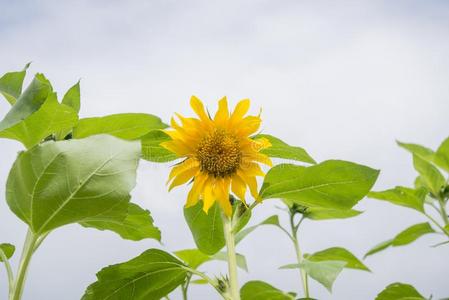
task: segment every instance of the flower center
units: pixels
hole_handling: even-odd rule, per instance
[[[215,131],[205,136],[200,142],[197,149],[196,157],[200,163],[201,171],[206,172],[216,177],[226,177],[235,173],[240,165],[242,155],[238,141],[235,136],[228,133],[222,129],[216,129]]]

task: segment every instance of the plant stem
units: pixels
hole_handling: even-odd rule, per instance
[[[187,266],[183,266],[183,270],[184,269],[189,272],[200,277],[206,281],[213,287],[214,287],[219,294],[226,300],[234,300],[230,298],[225,294],[223,292],[219,287],[215,281],[202,272],[195,269],[191,268]]]
[[[301,219],[297,225],[295,225],[294,220],[294,213],[290,213],[290,219],[291,231],[292,231],[291,235],[295,249],[298,264],[300,268],[300,275],[304,293],[304,297],[308,298],[310,297],[309,293],[308,278],[307,273],[300,266],[303,260],[303,256],[301,252],[297,235],[299,226],[301,223],[303,219]]]
[[[449,225],[449,218],[446,210],[445,205],[444,199],[439,198],[438,200],[440,207],[440,212],[445,225],[445,226]]]
[[[235,246],[235,240],[232,223],[232,219],[228,217],[223,215],[224,231],[227,249],[228,267],[230,291],[231,296],[232,300],[240,300],[240,296],[239,289],[237,273],[237,264]]]
[[[191,276],[192,275],[188,275],[188,276],[185,282],[181,287],[182,288],[182,292],[183,300],[187,300],[188,298],[188,293],[187,295],[189,284],[190,284]]]
[[[8,279],[9,293],[9,297],[11,297],[12,289],[13,291],[14,281],[14,277],[11,266],[7,257],[6,256],[6,255],[2,249],[0,249],[0,258],[1,258],[5,265],[6,270]]]
[[[34,234],[29,228],[27,234],[24,244],[21,258],[18,270],[16,279],[14,285],[12,294],[10,296],[10,300],[20,300],[22,296],[28,268],[30,261],[35,249],[39,236]]]

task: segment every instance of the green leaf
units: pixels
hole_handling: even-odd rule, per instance
[[[344,219],[354,217],[359,215],[362,213],[361,211],[353,210],[354,209],[344,210],[328,209],[316,207],[309,207],[311,208],[307,208],[305,213],[304,214],[305,217],[312,220],[319,220],[340,219]]]
[[[331,260],[325,261],[320,261],[316,262],[307,260],[309,259],[304,259],[300,267],[304,269],[309,276],[315,280],[323,285],[330,292],[332,291],[332,287],[334,282],[338,276],[345,266],[347,262],[341,261],[335,261]]]
[[[271,143],[271,147],[261,150],[260,152],[269,156],[270,157],[280,158],[285,159],[289,159],[312,164],[316,163],[315,161],[303,148],[299,147],[291,146],[279,139],[271,135],[264,134],[260,134],[253,137],[253,139],[262,138],[266,138]]]
[[[421,212],[424,212],[424,200],[425,196],[421,191],[405,187],[396,186],[395,188],[383,191],[375,192],[369,192],[368,197],[376,199],[381,200],[387,201],[393,204],[402,206],[414,209]]]
[[[0,249],[6,257],[8,259],[12,257],[15,251],[15,246],[11,244],[6,243],[2,243],[1,245],[0,243]],[[3,262],[2,256],[0,256],[0,262]]]
[[[263,199],[278,198],[291,200],[298,204],[308,207],[319,207],[333,209],[350,209],[367,194],[377,179],[379,171],[368,167],[345,161],[334,160],[330,160],[313,166],[305,167],[288,164],[279,165],[272,168],[266,175],[260,194]]]
[[[218,204],[216,203],[210,208],[207,214],[203,211],[203,205],[201,201],[197,205],[188,208],[184,208],[184,215],[187,223],[192,233],[195,243],[199,250],[208,255],[213,255],[222,249],[225,245],[225,240],[223,228],[223,222],[221,216],[221,210]]]
[[[150,212],[133,203],[129,203],[128,207],[128,211],[125,219],[97,220],[88,221],[84,222],[80,222],[81,226],[95,228],[101,230],[107,230],[112,231],[120,235],[124,239],[138,241],[149,238],[161,241],[161,232],[153,223],[153,219],[151,216]]]
[[[197,249],[185,249],[174,252],[175,255],[186,263],[190,268],[196,269],[203,264],[212,260],[227,261],[227,252],[219,252],[213,255],[208,255],[203,253]],[[248,271],[246,259],[242,254],[236,254],[237,262],[237,266],[243,270]]]
[[[332,247],[306,256],[307,260],[315,262],[324,261],[342,261],[346,262],[345,268],[357,269],[361,270],[370,271],[368,267],[362,263],[359,259],[346,249],[339,247]]]
[[[435,166],[428,162],[415,155],[414,154],[413,159],[414,167],[419,174],[425,185],[434,195],[439,195],[440,191],[445,185],[446,182],[445,179],[438,169]]]
[[[263,221],[258,224],[247,228],[237,233],[235,237],[235,243],[238,244],[242,240],[248,235],[260,226],[263,225],[269,225],[280,226],[279,221],[279,219],[277,215],[272,215]]]
[[[161,146],[160,144],[163,142],[170,141],[171,139],[167,134],[160,130],[153,130],[141,138],[142,154],[142,158],[149,161],[156,162],[167,162],[175,160],[178,158],[177,155]]]
[[[6,99],[11,105],[14,105],[19,97],[22,91],[22,87],[24,79],[26,75],[26,71],[31,63],[28,63],[22,71],[14,72],[9,72],[0,77],[0,92]]]
[[[30,148],[38,144],[47,137],[55,133],[70,131],[76,123],[78,119],[77,113],[71,108],[58,102],[55,93],[50,93],[47,99],[39,109],[20,122],[10,127],[0,131],[0,137],[13,139],[23,143],[26,148]]]
[[[43,74],[37,74],[33,80],[24,92],[20,96],[12,107],[11,109],[0,123],[0,132],[13,126],[21,122],[32,114],[36,111],[43,105],[52,89],[51,85],[48,81]]]
[[[97,275],[98,281],[90,285],[83,296],[82,300],[98,300],[149,299],[160,299],[175,289],[185,281],[187,273],[182,262],[166,252],[158,249],[151,249],[144,252],[139,256],[127,262],[109,266],[101,270]]]
[[[72,140],[56,142],[47,142],[19,154],[10,172],[6,187],[6,199],[11,210],[37,234],[42,234],[58,227],[72,223],[96,221],[122,220],[127,216],[130,192],[135,185],[136,171],[139,155],[139,144],[135,142],[128,142],[106,135],[101,135],[79,140]]]
[[[389,285],[379,294],[377,296],[374,300],[425,300],[425,298],[412,286],[408,284],[398,283],[394,283]]]
[[[371,249],[366,253],[364,257],[374,254],[388,248],[388,247],[392,246],[396,247],[397,246],[401,246],[409,244],[413,242],[422,236],[426,234],[433,233],[435,232],[428,222],[423,223],[419,223],[409,227],[398,234],[392,239],[383,242],[377,245]]]
[[[382,242],[378,244],[369,250],[364,256],[364,258],[365,258],[371,255],[379,252],[385,249],[386,249],[391,246],[394,239],[390,239]]]
[[[409,244],[416,240],[420,237],[426,234],[433,233],[435,232],[429,223],[425,222],[423,223],[416,224],[412,226],[411,226],[400,233],[393,239],[392,244],[394,246],[400,246],[404,245]]]
[[[62,104],[64,104],[70,107],[76,111],[78,114],[80,110],[80,83],[79,81],[69,89],[64,96],[62,100]]]
[[[285,293],[269,284],[262,281],[249,281],[242,287],[240,292],[241,296],[241,300],[262,300],[260,299],[267,300],[294,300],[295,298],[292,294]]]
[[[415,155],[426,161],[431,162],[433,162],[435,158],[435,154],[434,151],[426,147],[417,144],[405,143],[404,143],[397,141],[397,144],[401,147],[405,149],[414,155]]]
[[[449,172],[449,136],[439,147],[436,152],[435,161],[436,164],[448,172]]]
[[[135,140],[140,138],[154,129],[162,129],[168,127],[159,118],[153,115],[141,113],[125,113],[121,114],[117,114],[101,117],[97,117],[80,119],[78,124],[74,129],[73,134],[73,138],[77,138],[77,139],[99,134],[109,134],[127,140]]]

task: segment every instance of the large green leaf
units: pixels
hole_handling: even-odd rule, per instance
[[[418,156],[414,155],[413,158],[414,167],[419,174],[423,182],[428,189],[435,195],[439,195],[440,191],[444,187],[446,183],[445,179],[438,169],[434,165]]]
[[[122,300],[126,299],[139,300],[160,299],[168,294],[185,281],[187,273],[182,262],[168,253],[158,249],[151,249],[144,252],[139,256],[129,261],[104,268],[97,275],[98,281],[92,284],[88,287],[82,300]]]
[[[0,131],[0,137],[12,139],[22,142],[26,148],[30,148],[38,144],[44,139],[54,133],[69,131],[76,123],[78,119],[77,113],[71,108],[58,102],[55,93],[50,93],[45,101],[36,112],[30,115],[22,121],[4,130]]]
[[[7,259],[11,258],[14,254],[15,250],[15,246],[11,244],[6,243],[2,243],[1,245],[0,243],[0,251],[2,251],[4,255]],[[1,255],[0,258],[0,262],[3,262],[3,259]]]
[[[449,136],[448,138],[444,140],[442,144],[439,147],[436,152],[435,163],[442,168],[448,172],[449,172]]]
[[[266,138],[271,143],[271,147],[261,150],[261,153],[265,154],[271,157],[294,160],[308,163],[313,164],[317,163],[315,161],[303,148],[299,147],[291,146],[279,139],[271,135],[265,134],[260,134],[256,136],[255,135],[254,139],[261,138]]]
[[[288,164],[279,165],[272,168],[266,175],[260,194],[263,199],[278,198],[291,200],[298,204],[308,207],[320,207],[334,209],[350,209],[367,194],[375,182],[377,178],[379,171],[368,167],[345,161],[335,160],[330,160],[319,164],[308,167],[299,166]]]
[[[345,268],[357,269],[361,270],[370,271],[368,267],[365,265],[355,256],[349,251],[347,249],[339,247],[333,247],[317,252],[310,255],[305,255],[306,259],[313,262],[324,261],[341,261],[346,262]]]
[[[184,209],[184,215],[187,223],[192,233],[195,243],[199,250],[205,254],[212,255],[221,250],[225,245],[225,240],[223,228],[223,223],[221,215],[221,210],[218,204],[216,203],[210,208],[207,214],[203,211],[202,202],[199,202],[197,205]]]
[[[408,284],[400,283],[394,283],[387,286],[382,292],[378,294],[375,300],[425,300],[425,298],[412,286]]]
[[[172,161],[178,158],[177,155],[161,146],[161,143],[168,141],[171,139],[167,134],[160,130],[153,130],[141,138],[142,152],[142,158],[149,161],[156,162],[167,162]]]
[[[20,95],[22,91],[23,82],[26,74],[26,70],[27,70],[30,64],[27,64],[22,71],[14,72],[9,72],[0,77],[0,92],[12,106],[15,104],[17,99]]]
[[[249,227],[244,229],[236,234],[235,238],[235,242],[236,244],[240,242],[248,235],[260,226],[263,225],[269,225],[280,226],[279,221],[279,219],[277,215],[273,215],[264,220],[258,224]]]
[[[397,186],[395,188],[383,191],[375,192],[369,192],[368,197],[376,199],[381,200],[387,201],[393,204],[411,208],[424,213],[424,204],[425,194],[420,190],[411,189],[411,188]]]
[[[240,292],[241,300],[294,300],[295,298],[294,294],[285,293],[269,284],[262,281],[249,281],[242,287]]]
[[[70,107],[76,111],[78,114],[80,110],[80,83],[79,81],[69,89],[64,96],[62,100],[62,104],[64,104]]]
[[[106,135],[101,135],[79,140],[72,140],[56,142],[47,142],[19,154],[11,170],[7,181],[6,192],[6,199],[11,210],[21,219],[28,224],[34,233],[41,234],[66,224],[90,221],[98,221],[121,220],[126,217],[131,191],[135,184],[136,172],[140,150],[138,142],[129,142]]]
[[[141,113],[124,113],[120,114],[116,114],[102,117],[97,117],[80,119],[78,125],[74,128],[73,135],[74,138],[82,138],[99,134],[109,134],[127,140],[136,140],[155,129],[162,129],[168,127],[159,118],[153,115]]]
[[[81,226],[95,228],[101,230],[107,230],[115,232],[125,239],[137,241],[150,238],[160,241],[161,237],[161,232],[153,223],[153,219],[151,216],[150,212],[133,203],[129,203],[127,215],[125,219],[96,220],[80,222]]]
[[[304,214],[305,217],[312,220],[321,220],[340,219],[344,219],[354,217],[359,215],[363,212],[352,209],[343,210],[329,209],[317,207],[309,207],[311,208],[307,208]]]
[[[409,143],[405,143],[398,141],[397,140],[397,144],[401,147],[405,149],[414,155],[415,155],[426,161],[430,162],[434,161],[435,157],[435,152],[432,150],[426,147],[416,144]]]
[[[413,242],[422,236],[431,233],[435,233],[434,229],[430,225],[429,223],[425,222],[423,223],[416,224],[409,227],[398,234],[392,239],[380,243],[369,250],[365,255],[365,257],[376,253],[386,249],[391,246],[401,246],[409,244]]]
[[[43,74],[37,74],[33,80],[24,92],[19,97],[14,105],[4,118],[0,123],[0,132],[13,126],[23,121],[24,120],[40,108],[44,103],[52,89],[50,82],[47,80]]]

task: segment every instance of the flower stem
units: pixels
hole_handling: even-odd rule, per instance
[[[300,266],[303,260],[303,256],[300,248],[298,239],[297,235],[299,226],[301,223],[303,219],[301,219],[297,225],[295,225],[294,220],[294,213],[290,213],[291,236],[295,249],[297,260],[300,270],[300,276],[303,288],[305,298],[310,298],[307,273]]]
[[[10,296],[10,300],[20,300],[22,296],[23,291],[27,273],[28,267],[33,253],[36,248],[36,243],[40,237],[34,234],[29,228],[27,234],[23,248],[22,255],[17,273],[17,276],[14,284],[13,291]]]
[[[239,289],[237,273],[237,264],[235,246],[235,240],[232,223],[232,219],[228,217],[223,215],[224,231],[227,249],[228,266],[230,291],[231,296],[232,300],[240,300],[240,296]]]
[[[14,283],[14,277],[11,266],[7,257],[3,250],[0,247],[0,257],[5,265],[6,270],[8,279],[9,292],[9,296],[10,298],[13,289]]]
[[[440,207],[440,212],[445,225],[445,226],[449,225],[449,218],[446,210],[445,205],[444,199],[439,198],[438,200]]]

